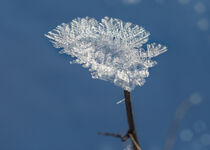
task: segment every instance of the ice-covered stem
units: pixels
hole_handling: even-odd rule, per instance
[[[136,146],[135,142],[139,145],[138,139],[137,136],[137,132],[136,132],[134,120],[132,106],[130,92],[126,90],[124,90],[124,95],[125,99],[126,109],[127,116],[129,127],[129,131],[128,129],[129,135],[130,133],[133,137],[135,141],[134,143],[132,140],[133,144],[133,150],[138,150],[140,149]]]

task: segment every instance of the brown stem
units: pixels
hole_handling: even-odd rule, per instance
[[[125,101],[126,107],[127,116],[129,127],[129,133],[132,134],[133,137],[136,143],[139,145],[139,144],[136,131],[135,126],[133,115],[131,100],[130,92],[126,90],[124,90]],[[134,142],[133,143],[133,150],[139,150],[139,146],[138,148]]]
[[[132,134],[129,133],[129,137],[130,137],[133,143],[134,145],[135,143],[135,147],[136,146],[138,150],[141,150],[140,146],[138,144],[135,140]]]
[[[127,134],[123,136],[120,134],[113,133],[105,132],[100,132],[97,134],[107,136],[111,136],[116,138],[120,138],[122,142],[125,142],[129,137],[128,132]]]
[[[133,150],[141,150],[141,146],[140,148],[139,144],[136,131],[134,121],[132,109],[132,107],[130,93],[129,91],[125,90],[124,89],[124,93],[126,108],[127,118],[128,120],[129,128],[126,134],[127,135],[121,136],[123,135],[113,133],[105,132],[99,132],[100,135],[109,136],[115,137],[116,138],[120,138],[124,143],[129,137],[132,141],[133,145]]]

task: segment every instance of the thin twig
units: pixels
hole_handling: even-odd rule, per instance
[[[128,134],[132,141],[134,143],[138,150],[142,150],[135,140],[132,134],[128,133],[130,134]]]
[[[127,134],[123,136],[119,134],[114,133],[102,132],[97,133],[100,135],[108,136],[117,137],[115,138],[119,138],[123,141],[121,142],[125,142],[129,137],[128,134]]]

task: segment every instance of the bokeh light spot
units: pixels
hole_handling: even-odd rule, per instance
[[[188,129],[184,129],[186,130],[181,131],[180,135],[180,139],[185,142],[191,141],[193,137],[193,133],[192,130]]]
[[[201,19],[197,22],[197,26],[200,30],[204,31],[207,31],[209,28],[209,23],[207,19],[205,18]]]

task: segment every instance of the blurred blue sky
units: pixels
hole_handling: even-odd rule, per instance
[[[210,121],[209,117],[210,97],[209,87],[210,65],[209,57],[210,53],[210,0],[204,0],[81,0],[0,0],[0,7],[0,88],[0,150],[81,150],[85,149],[96,150],[113,150],[122,149],[127,145],[116,139],[97,135],[97,131],[107,131],[125,134],[127,127],[127,123],[124,104],[116,105],[117,101],[123,98],[123,90],[108,82],[92,79],[88,70],[83,68],[79,65],[70,65],[69,61],[73,59],[68,56],[58,54],[58,50],[53,47],[44,34],[53,29],[62,22],[66,23],[77,17],[91,16],[99,20],[105,16],[114,17],[140,25],[151,33],[150,42],[157,42],[167,46],[169,51],[156,58],[158,65],[150,69],[150,76],[143,87],[137,87],[132,93],[132,97],[137,131],[143,150],[159,150],[163,148],[169,126],[177,107],[183,100],[188,99],[194,92],[202,96],[202,103],[196,107],[190,108],[180,126],[180,139],[178,134],[174,149],[189,149],[194,143],[207,140],[206,146],[199,150],[210,149],[208,138],[210,134]],[[194,131],[194,127],[199,120],[201,125]],[[189,138],[184,137],[186,132]]]

